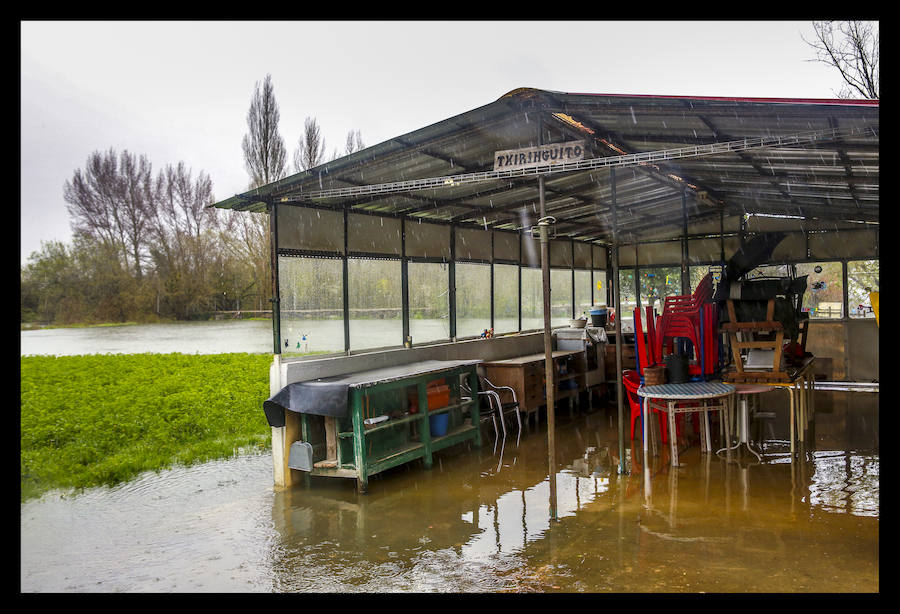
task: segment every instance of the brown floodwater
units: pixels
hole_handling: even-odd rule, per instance
[[[513,425],[510,439],[494,445],[492,429],[481,450],[462,445],[438,453],[431,471],[417,462],[371,477],[368,495],[357,494],[355,480],[321,478],[285,490],[273,487],[271,457],[267,452],[146,475],[126,484],[69,495],[54,493],[21,505],[21,589],[26,592],[855,592],[879,591],[879,475],[877,394],[828,393],[799,458],[792,463],[779,421],[768,427],[762,464],[749,454],[701,454],[696,443],[680,454],[681,467],[671,468],[665,447],[647,465],[650,481],[646,484],[638,439],[627,447],[628,475],[617,474],[615,408],[582,413],[557,412],[557,518],[551,521],[545,422],[525,430],[517,444]]]

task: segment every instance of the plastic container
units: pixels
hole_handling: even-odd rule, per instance
[[[443,384],[443,380],[438,380],[427,385],[426,390],[429,410],[439,409],[445,407],[449,404],[450,398],[449,386]],[[408,391],[409,412],[414,414],[418,412],[418,394],[414,387]]]
[[[664,358],[667,383],[686,383],[689,379],[688,360],[686,356],[673,354],[669,354]]]
[[[591,324],[594,327],[605,327],[607,322],[607,310],[604,306],[600,308],[594,308],[590,310]]]
[[[429,416],[429,425],[431,437],[440,437],[447,434],[449,422],[449,413],[446,412]]]

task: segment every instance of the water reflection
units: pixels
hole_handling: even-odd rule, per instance
[[[64,499],[49,497],[22,507],[22,589],[28,591],[492,592],[613,591],[825,592],[878,590],[878,450],[807,449],[791,464],[777,442],[768,445],[763,464],[750,457],[721,458],[692,446],[680,454],[681,467],[671,468],[666,447],[644,464],[638,439],[627,448],[629,474],[618,475],[616,431],[605,411],[585,415],[560,416],[557,431],[557,521],[550,516],[546,426],[528,426],[517,446],[513,437],[494,446],[489,435],[480,451],[463,445],[440,452],[430,472],[414,462],[374,476],[367,495],[358,495],[353,480],[313,478],[310,485],[274,490],[268,454],[150,475],[116,489],[99,489]]]

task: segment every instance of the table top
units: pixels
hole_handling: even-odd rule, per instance
[[[542,352],[529,355],[515,357],[502,360],[486,361],[481,364],[484,366],[515,366],[545,360],[545,353]],[[552,358],[583,353],[583,350],[554,350],[552,353]]]
[[[687,382],[685,383],[656,385],[652,386],[642,386],[637,390],[637,394],[642,397],[647,397],[667,399],[690,399],[713,398],[733,394],[735,390],[735,385],[719,382]]]
[[[303,382],[298,382],[297,385],[326,385],[331,384],[342,385],[352,388],[359,388],[368,387],[432,373],[438,373],[460,367],[466,367],[481,364],[481,359],[468,359],[466,360],[427,360],[406,364],[355,372]]]
[[[775,389],[778,387],[766,384],[744,383],[734,383],[736,394],[753,394],[767,392]]]

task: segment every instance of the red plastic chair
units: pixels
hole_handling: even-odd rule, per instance
[[[634,440],[635,423],[636,419],[641,417],[643,399],[637,395],[637,391],[641,385],[639,372],[632,370],[625,370],[623,373],[623,387],[625,388],[631,411],[630,425],[631,433],[631,439]],[[667,405],[660,405],[658,401],[650,400],[650,407],[651,413],[655,413],[659,421],[662,443],[667,443],[667,412],[658,408],[661,407],[667,407]]]
[[[674,337],[688,338],[693,345],[697,362],[689,366],[689,372],[693,375],[711,373],[716,359],[709,359],[717,354],[715,342],[715,329],[712,317],[714,313],[709,302],[712,296],[712,276],[709,272],[700,282],[692,295],[666,297],[663,312],[660,316],[656,334],[657,359],[661,361],[664,347],[672,354]]]

